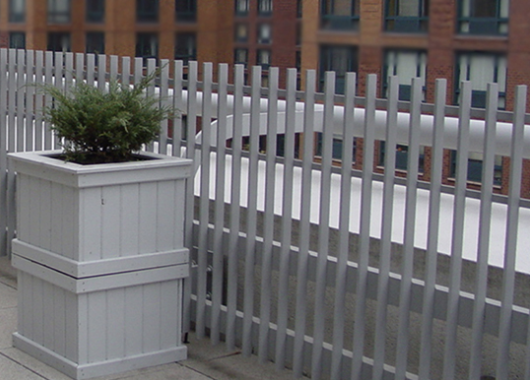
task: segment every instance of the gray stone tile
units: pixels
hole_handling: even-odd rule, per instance
[[[15,288],[9,286],[2,283],[0,283],[0,310],[5,309],[12,308],[17,306],[17,292]]]
[[[65,375],[21,351],[17,349],[13,348],[8,348],[10,349],[0,350],[1,354],[10,359],[14,362],[19,363],[20,366],[28,369],[33,372],[37,373],[42,377],[39,377],[40,380],[44,379],[55,380],[70,380],[72,379]]]
[[[12,345],[12,334],[16,331],[17,325],[17,311],[16,306],[8,309],[0,309],[0,349],[10,348]],[[0,298],[0,302],[3,300]]]
[[[43,380],[43,378],[36,373],[27,368],[4,356],[0,353],[0,378],[3,380]]]

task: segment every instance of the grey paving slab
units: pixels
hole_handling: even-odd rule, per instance
[[[6,357],[0,351],[0,380],[43,380],[43,377],[37,372],[35,372]]]
[[[17,323],[17,311],[16,306],[8,309],[0,309],[0,349],[10,348],[12,345],[12,334],[16,331]],[[0,302],[3,300],[0,298]]]
[[[5,309],[12,308],[16,308],[17,304],[17,293],[15,288],[9,286],[2,283],[0,283],[0,310]]]

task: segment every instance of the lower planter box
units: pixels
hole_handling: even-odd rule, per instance
[[[187,351],[181,340],[181,303],[182,279],[188,275],[188,264],[181,264],[77,279],[15,253],[12,257],[13,266],[18,269],[19,293],[19,320],[18,331],[14,335],[14,346],[75,379],[83,379],[182,360],[186,359]],[[187,250],[180,252],[182,261],[187,261]]]
[[[142,152],[142,160],[96,165],[82,165],[62,160],[58,152],[26,152],[8,155],[17,174],[17,238],[12,241],[12,263],[18,269],[19,321],[18,330],[14,335],[14,345],[75,379],[84,379],[186,359],[186,349],[181,340],[182,282],[189,272],[189,252],[183,247],[185,183],[191,172],[192,161]]]

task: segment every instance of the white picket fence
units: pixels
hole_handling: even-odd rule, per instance
[[[219,65],[214,85],[212,64],[204,64],[199,82],[197,64],[161,61],[160,81],[149,91],[159,91],[163,101],[182,111],[182,117],[163,123],[159,141],[145,149],[196,158],[198,172],[194,181],[189,181],[183,207],[186,217],[185,244],[193,250],[192,276],[185,286],[185,331],[193,328],[200,339],[208,335],[214,345],[222,341],[230,348],[241,347],[244,355],[257,354],[262,361],[274,360],[278,369],[289,367],[297,377],[305,374],[314,379],[477,379],[488,374],[498,379],[530,378],[529,317],[527,239],[524,228],[530,225],[529,209],[519,197],[523,158],[530,158],[530,136],[525,125],[526,87],[517,87],[513,123],[497,121],[496,86],[490,85],[487,111],[470,110],[470,84],[463,84],[462,105],[457,111],[445,105],[445,81],[437,81],[435,105],[421,104],[421,82],[414,80],[410,112],[398,112],[398,81],[390,80],[389,102],[376,100],[377,77],[368,76],[366,98],[355,97],[355,74],[347,75],[346,95],[335,104],[334,73],[326,74],[324,95],[315,93],[316,73],[308,70],[304,94],[296,91],[296,70],[287,71],[287,90],[278,90],[278,69],[268,71],[270,85],[263,98],[261,67],[249,69],[250,87],[244,87],[245,68],[236,65],[233,85],[228,85],[228,65]],[[38,111],[52,101],[37,90],[41,82],[68,87],[81,78],[103,88],[110,77],[132,83],[158,66],[156,61],[115,57],[1,49],[0,54],[0,116],[0,167],[0,253],[9,255],[10,241],[15,235],[15,173],[9,169],[6,152],[55,149],[59,145]],[[354,137],[363,137],[363,162],[374,162],[374,140],[385,140],[387,152],[394,152],[397,144],[408,144],[408,178],[399,180],[390,169],[383,176],[374,174],[370,164],[359,173],[352,170]],[[495,153],[511,157],[509,197],[493,196],[493,173]],[[466,192],[467,158],[471,150],[484,153],[482,193]],[[442,184],[443,149],[458,149],[454,190],[449,191]],[[432,146],[431,184],[418,182],[419,145]],[[333,136],[342,135],[342,166],[332,161]],[[314,133],[322,132],[322,153],[316,164],[314,158]],[[295,134],[303,133],[301,147],[302,159],[295,158]],[[283,157],[277,157],[277,135],[284,136]],[[394,169],[396,156],[386,153],[384,167]],[[265,139],[266,151],[259,150]],[[432,114],[421,114],[427,107]],[[184,135],[184,140],[169,138]]]

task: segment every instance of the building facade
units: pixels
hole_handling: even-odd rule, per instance
[[[336,91],[344,92],[344,74],[349,71],[358,72],[358,94],[363,94],[367,74],[376,73],[380,79],[378,96],[386,97],[388,75],[398,75],[400,79],[400,99],[410,99],[410,82],[413,77],[423,78],[424,101],[431,102],[434,96],[434,83],[437,78],[446,78],[448,83],[447,100],[448,104],[459,104],[459,81],[470,80],[473,88],[472,106],[484,108],[486,83],[498,82],[500,109],[512,110],[514,100],[514,87],[519,84],[530,84],[530,46],[521,36],[530,36],[530,1],[523,0],[0,0],[0,46],[44,50],[82,52],[206,62],[253,65],[261,65],[263,69],[263,85],[267,86],[267,71],[270,66],[280,67],[280,85],[285,84],[285,68],[299,68],[301,88],[305,69],[317,69],[321,86],[325,71],[332,70],[337,73]],[[509,159],[497,157],[494,178],[497,192],[507,194]],[[469,163],[469,187],[480,189],[482,156],[472,152]],[[453,184],[456,153],[447,151],[444,156],[444,184]],[[419,162],[421,179],[429,181],[430,173],[430,149],[425,147]],[[396,152],[398,174],[406,175],[407,146],[399,146]],[[374,170],[383,171],[384,143],[377,143]],[[523,179],[523,196],[530,197],[530,164],[525,161],[525,175]],[[356,167],[362,167],[362,139],[356,141]],[[340,161],[341,138],[336,136],[334,155]]]

